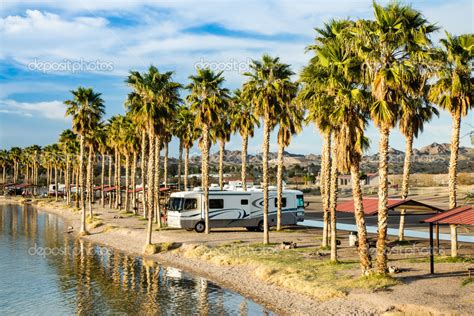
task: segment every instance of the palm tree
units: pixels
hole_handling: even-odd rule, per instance
[[[195,117],[191,109],[187,106],[181,106],[177,114],[175,126],[176,134],[180,141],[185,152],[184,167],[184,190],[187,191],[188,189],[188,183],[189,161],[189,152],[192,147],[194,143],[200,136],[200,130],[195,124]]]
[[[407,102],[400,117],[399,126],[401,133],[404,135],[406,143],[405,156],[403,170],[402,186],[401,191],[401,199],[407,199],[409,192],[409,181],[411,166],[411,162],[413,143],[414,138],[417,138],[419,134],[423,132],[424,124],[432,119],[433,115],[439,115],[437,109],[424,100],[425,95],[418,97],[410,97],[407,93],[406,98]],[[400,214],[399,235],[399,239],[400,241],[404,240],[405,209],[402,209]],[[422,89],[415,89],[415,91],[424,91],[423,87],[418,87]]]
[[[241,177],[242,187],[245,192],[247,189],[247,164],[248,142],[249,137],[253,137],[255,126],[260,127],[258,119],[254,113],[254,109],[251,102],[248,102],[242,95],[242,91],[238,89],[234,91],[234,96],[232,100],[231,119],[232,130],[238,130],[242,139],[242,144],[241,159],[242,163],[241,172]]]
[[[107,156],[110,149],[108,145],[107,134],[109,128],[107,123],[101,123],[97,128],[95,137],[95,141],[98,150],[101,156],[100,161],[101,159],[101,173],[100,180],[101,202],[101,207],[104,208],[105,206],[105,191],[104,193],[105,185],[105,173]]]
[[[65,184],[66,202],[68,206],[71,202],[70,195],[70,191],[71,191],[70,187],[71,181],[70,177],[71,173],[71,156],[75,154],[78,146],[77,137],[72,130],[66,128],[60,135],[58,142],[62,151],[66,157],[66,161]]]
[[[292,102],[287,105],[282,107],[281,111],[278,115],[278,119],[279,129],[277,138],[278,140],[277,173],[277,230],[281,231],[283,188],[283,161],[284,149],[290,144],[292,135],[299,133],[302,129],[302,124],[304,117],[304,113],[303,109],[299,103]],[[297,86],[296,84],[291,94],[290,98],[295,98],[297,90]]]
[[[330,193],[329,195],[330,179],[331,149],[332,123],[329,118],[334,100],[333,96],[327,94],[326,85],[329,75],[327,69],[321,65],[317,56],[314,56],[311,60],[308,66],[305,67],[300,75],[300,80],[303,84],[299,97],[305,105],[308,110],[307,122],[313,122],[319,130],[323,137],[321,156],[321,166],[319,180],[320,191],[323,208],[323,233],[321,247],[326,249],[329,245],[329,209]]]
[[[244,74],[249,77],[243,88],[244,96],[254,104],[256,113],[259,117],[263,117],[263,125],[264,133],[262,150],[263,162],[263,210],[264,244],[269,244],[269,229],[268,216],[269,200],[268,196],[269,176],[268,160],[270,139],[270,133],[274,126],[275,118],[280,111],[281,107],[289,103],[291,99],[291,94],[287,91],[293,89],[293,84],[290,80],[290,76],[294,74],[290,69],[289,65],[280,62],[278,57],[274,58],[264,54],[261,61],[253,60],[250,66],[250,71]]]
[[[219,184],[220,190],[223,190],[224,184],[224,163],[225,145],[230,139],[232,132],[232,128],[228,116],[229,114],[225,108],[228,105],[224,104],[222,108],[220,109],[221,113],[220,123],[215,125],[212,129],[214,135],[215,141],[219,142]]]
[[[449,209],[457,207],[457,168],[459,145],[459,140],[461,120],[462,116],[466,116],[469,110],[473,107],[472,98],[472,83],[473,81],[472,70],[474,55],[474,34],[469,34],[454,36],[446,33],[447,38],[441,40],[442,50],[438,51],[440,64],[436,73],[436,81],[431,88],[429,94],[430,101],[436,104],[441,108],[449,112],[452,118],[452,129],[451,148],[449,170]],[[451,256],[457,257],[457,226],[451,225]]]
[[[121,196],[121,161],[123,150],[124,145],[123,136],[123,130],[126,123],[126,118],[122,115],[113,115],[109,120],[109,146],[114,149],[115,171],[114,177],[115,191],[115,200],[114,207],[121,210],[121,203],[122,205]]]
[[[7,173],[6,169],[9,164],[9,155],[7,150],[0,150],[0,164],[2,168],[2,184],[6,184],[7,182]]]
[[[420,13],[407,6],[396,3],[391,3],[384,7],[373,2],[375,21],[361,20],[357,21],[354,30],[356,37],[356,44],[361,58],[365,61],[368,81],[371,87],[372,94],[375,100],[372,104],[370,109],[372,118],[380,133],[379,144],[379,169],[380,183],[379,187],[377,261],[377,272],[381,274],[387,273],[387,261],[386,246],[388,210],[387,206],[388,198],[388,144],[390,131],[396,124],[400,111],[400,88],[403,84],[405,77],[412,65],[408,57],[429,45],[428,34],[436,30],[434,26],[429,24]]]
[[[76,90],[71,91],[73,99],[63,102],[67,105],[66,116],[72,116],[73,131],[80,137],[79,175],[80,177],[81,203],[82,214],[81,221],[81,226],[80,230],[81,234],[87,234],[86,223],[86,211],[84,197],[85,190],[84,167],[84,153],[85,139],[89,132],[96,127],[104,113],[104,105],[99,93],[95,93],[92,88],[86,88],[80,87]]]
[[[148,218],[146,248],[151,244],[152,228],[152,224],[154,212],[155,180],[155,169],[156,141],[159,145],[161,142],[160,136],[161,128],[166,125],[170,117],[171,110],[178,101],[179,97],[178,92],[181,86],[177,83],[172,81],[173,72],[160,73],[156,67],[150,66],[148,72],[143,74],[132,71],[127,78],[127,82],[134,90],[142,102],[134,102],[128,106],[132,116],[139,117],[148,135],[149,151],[148,170],[148,177],[147,181],[148,185]],[[159,200],[156,203],[159,209]],[[159,178],[159,169],[157,175]]]
[[[16,183],[18,180],[19,175],[18,174],[19,168],[19,164],[21,157],[22,150],[18,147],[12,147],[9,152],[9,160],[13,161],[12,162],[13,168],[13,183]]]
[[[208,207],[209,191],[209,155],[210,143],[209,139],[210,129],[211,125],[218,125],[220,117],[220,109],[224,107],[229,97],[229,91],[221,86],[225,80],[221,72],[216,73],[209,69],[204,69],[198,68],[197,74],[189,77],[191,83],[186,87],[191,91],[187,99],[190,104],[191,110],[195,113],[196,117],[195,124],[201,126],[202,130],[201,139],[202,163],[202,185],[204,192],[205,228],[205,233],[209,234],[209,211]]]

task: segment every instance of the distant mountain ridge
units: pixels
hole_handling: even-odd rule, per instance
[[[413,172],[438,173],[447,172],[447,168],[449,164],[450,150],[450,144],[446,143],[441,144],[434,142],[432,144],[413,150],[412,162]],[[307,154],[307,155],[291,153],[284,151],[284,162],[285,166],[290,167],[296,165],[303,167],[313,165],[320,166],[321,155],[317,154]],[[474,170],[474,148],[470,147],[460,147],[459,152],[459,167],[460,171],[468,171]],[[389,161],[391,169],[395,172],[401,172],[405,155],[405,152],[391,147],[389,149]],[[363,156],[362,169],[367,172],[376,172],[378,168],[378,153],[371,155]],[[227,165],[241,165],[241,150],[226,150],[224,156],[224,160]],[[262,153],[250,154],[247,157],[249,165],[262,163]],[[216,152],[210,155],[210,163],[217,166],[219,159],[219,153]],[[276,164],[277,152],[270,152],[269,155],[270,164]],[[194,156],[190,158],[191,163],[196,164],[200,162],[200,156]]]

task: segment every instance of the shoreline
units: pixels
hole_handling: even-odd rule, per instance
[[[350,291],[344,296],[321,301],[260,279],[255,276],[255,267],[248,265],[218,265],[206,260],[184,256],[184,249],[205,243],[199,240],[198,235],[192,235],[191,239],[176,240],[176,235],[168,234],[164,231],[153,231],[153,243],[178,242],[182,245],[176,250],[163,252],[152,255],[143,255],[143,247],[145,238],[143,228],[138,225],[144,226],[145,222],[136,217],[128,217],[117,210],[105,208],[98,208],[97,203],[93,213],[101,218],[105,217],[103,225],[89,230],[90,235],[79,237],[92,243],[115,249],[128,255],[141,257],[145,260],[151,260],[159,264],[180,269],[185,273],[205,278],[222,287],[238,293],[246,298],[250,299],[276,314],[287,315],[293,314],[302,315],[327,314],[384,314],[388,313],[443,314],[464,314],[458,312],[455,307],[450,305],[438,306],[417,301],[403,302],[387,293],[356,291]],[[53,202],[35,201],[31,203],[26,203],[17,198],[10,198],[0,197],[0,204],[30,205],[41,211],[56,215],[63,219],[66,225],[74,228],[72,235],[77,238],[81,212],[75,212],[70,208],[66,208],[63,202]],[[212,237],[217,238],[217,242],[222,243],[222,234],[214,232]],[[401,290],[408,289],[408,285],[403,284]],[[120,219],[114,219],[118,214]],[[133,222],[135,226],[129,224]]]

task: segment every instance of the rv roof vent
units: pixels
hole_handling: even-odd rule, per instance
[[[192,189],[194,190],[192,191],[197,192],[202,191],[202,188],[200,187],[196,187]]]

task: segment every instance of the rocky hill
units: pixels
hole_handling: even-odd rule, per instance
[[[450,145],[446,143],[442,144],[436,143],[413,150],[412,168],[413,172],[429,173],[446,173],[449,164],[450,150]],[[304,155],[285,152],[284,164],[289,167],[298,165],[303,168],[313,165],[319,167],[321,159],[320,155],[312,154]],[[470,172],[474,169],[474,148],[470,147],[461,147],[459,151],[459,171]],[[393,148],[389,148],[389,161],[391,173],[401,173],[402,171],[405,154],[403,151]],[[366,172],[376,172],[378,168],[378,154],[364,156],[361,168]],[[241,152],[237,150],[226,150],[224,160],[226,165],[241,165]],[[262,160],[262,153],[248,155],[248,162],[250,165],[255,164],[261,164]],[[217,152],[210,155],[210,161],[211,165],[217,165],[219,160],[219,153]],[[270,164],[276,164],[277,155],[276,151],[269,154]],[[199,156],[195,156],[191,158],[191,163],[197,164],[201,161]]]

